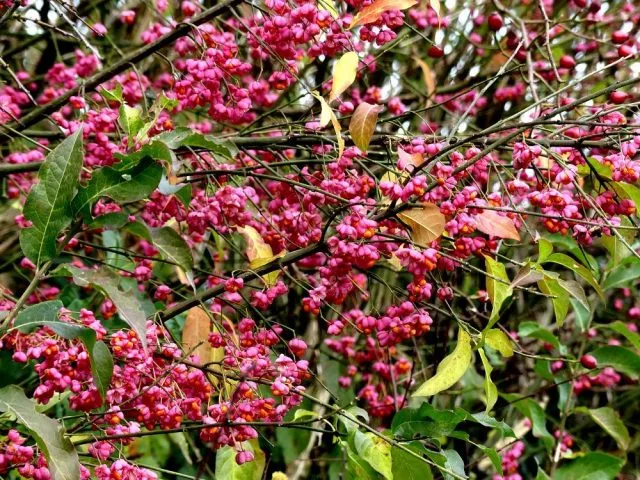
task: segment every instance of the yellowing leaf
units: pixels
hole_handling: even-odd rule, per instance
[[[499,318],[499,312],[504,301],[512,295],[513,289],[510,284],[510,280],[507,275],[505,265],[496,261],[489,256],[485,256],[486,263],[487,277],[486,283],[489,296],[492,303],[492,310],[489,322],[487,328],[491,328]]]
[[[414,57],[414,59],[417,64],[421,69],[423,74],[424,83],[426,88],[426,93],[427,97],[431,97],[435,93],[436,87],[435,81],[435,77],[432,71],[427,63],[418,57]],[[428,105],[431,101],[430,99]]]
[[[331,122],[335,132],[338,144],[338,157],[341,157],[344,150],[344,140],[341,135],[341,128],[340,124],[335,115],[333,111],[324,98],[320,96],[317,92],[313,92],[313,96],[320,102],[321,106],[320,123],[323,128]]]
[[[213,348],[208,341],[211,325],[210,315],[201,307],[197,306],[190,309],[187,314],[182,334],[182,343],[185,353],[194,354],[198,355],[201,364],[205,364],[212,361]]]
[[[333,73],[333,80],[332,87],[329,98],[329,103],[334,101],[339,96],[355,81],[357,72],[358,62],[358,55],[354,52],[347,52],[334,64]]]
[[[500,352],[502,356],[507,357],[511,357],[513,354],[513,349],[512,344],[510,340],[506,334],[502,331],[498,329],[491,329],[485,332],[485,343],[496,350]]]
[[[490,376],[492,372],[493,368],[487,358],[483,349],[478,349],[485,372],[485,378],[484,385],[485,391],[486,413],[489,413],[495,404],[497,400],[498,396],[497,388]]]
[[[358,106],[352,116],[349,127],[349,131],[355,144],[361,151],[366,152],[368,148],[371,138],[375,129],[380,107],[376,105],[372,105],[363,101]]]
[[[458,336],[458,342],[453,352],[446,356],[438,366],[435,375],[420,386],[414,394],[414,396],[432,396],[451,387],[457,383],[464,374],[471,363],[472,357],[471,340],[467,332],[460,328]]]
[[[375,0],[373,3],[365,7],[357,13],[357,14],[353,19],[349,28],[352,28],[358,25],[362,25],[375,22],[381,17],[381,15],[387,11],[396,9],[401,10],[407,9],[417,4],[418,0]]]
[[[438,17],[440,18],[441,14],[440,1],[438,0],[429,0],[429,4],[431,8],[435,11]]]
[[[520,236],[516,228],[512,219],[508,217],[499,215],[498,213],[492,210],[484,210],[483,212],[475,217],[477,229],[485,234],[507,239],[520,240]]]
[[[247,247],[246,253],[249,260],[249,268],[256,269],[271,262],[272,261],[283,256],[285,251],[280,252],[278,255],[274,256],[271,246],[265,242],[259,232],[254,228],[250,226],[238,227],[237,231],[242,234],[245,239]],[[279,274],[278,270],[262,276],[263,280],[268,287],[276,285]]]
[[[411,236],[413,241],[420,246],[425,247],[429,245],[432,241],[440,237],[445,230],[445,217],[440,211],[439,207],[430,203],[425,203],[422,208],[416,208],[410,209],[398,214],[398,217],[412,229]]]

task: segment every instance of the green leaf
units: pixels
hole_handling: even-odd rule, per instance
[[[603,290],[608,290],[614,288],[618,288],[631,285],[640,277],[640,262],[637,258],[633,258],[633,261],[627,264],[621,264],[614,268],[607,276],[604,281],[602,286]]]
[[[404,408],[400,410],[394,415],[391,426],[392,431],[396,436],[408,439],[414,438],[416,436],[431,438],[437,438],[448,435],[455,430],[456,426],[465,419],[467,413],[460,410],[440,410],[425,402],[418,408]]]
[[[609,252],[612,258],[610,264],[614,267],[618,265],[625,259],[633,255],[633,251],[629,249],[617,235],[607,236],[602,237],[601,242],[602,246]],[[630,245],[633,245],[636,234],[636,230],[625,228],[618,231],[619,235]],[[621,226],[629,227],[633,226],[627,217],[621,217]]]
[[[635,349],[640,350],[640,334],[637,333],[630,330],[626,324],[620,321],[616,321],[612,323],[604,325],[599,325],[598,328],[607,328],[612,330],[618,333],[623,336],[633,345]]]
[[[498,329],[490,329],[484,333],[484,340],[487,345],[494,349],[499,351],[503,357],[510,357],[513,355],[513,351],[512,342],[508,336],[502,331]]]
[[[94,204],[102,197],[107,197],[121,204],[134,202],[145,198],[153,192],[159,184],[163,171],[162,166],[150,157],[146,156],[128,168],[122,169],[111,167],[104,167],[95,171],[86,186],[81,188],[73,202],[74,211],[80,213],[87,219],[91,219],[91,210]]]
[[[446,356],[438,366],[435,375],[420,386],[414,394],[414,396],[432,396],[455,385],[462,377],[471,363],[472,357],[472,353],[470,337],[464,329],[460,328],[458,335],[458,341],[456,346],[452,353]]]
[[[591,308],[587,309],[582,303],[573,298],[569,300],[573,308],[575,315],[576,326],[578,327],[578,331],[583,333],[587,331],[591,322],[592,312]]]
[[[121,277],[107,269],[95,270],[84,270],[71,266],[66,265],[55,273],[59,275],[71,275],[78,286],[92,286],[100,291],[112,301],[116,308],[121,319],[129,325],[138,335],[138,337],[145,350],[147,349],[146,328],[146,316],[142,305],[131,288],[125,288]]]
[[[638,378],[640,375],[640,356],[636,353],[626,348],[618,346],[603,346],[592,352],[593,356],[597,359],[599,366],[611,366],[616,370],[625,374],[633,378]]]
[[[515,438],[515,435],[511,427],[505,423],[494,418],[490,416],[485,412],[481,412],[473,414],[467,414],[467,421],[472,421],[489,428],[493,428],[497,430],[505,437],[510,437]]]
[[[253,461],[238,465],[235,459],[237,453],[235,448],[226,445],[218,450],[216,455],[215,480],[262,480],[265,464],[265,454],[260,448],[256,440],[246,441],[241,443],[241,447],[245,450],[253,453],[255,457]]]
[[[532,432],[535,437],[542,439],[547,449],[550,450],[554,443],[554,439],[547,429],[546,424],[546,418],[545,413],[541,406],[536,402],[530,399],[525,399],[513,402],[514,407],[521,412],[525,416],[531,420],[532,424]],[[518,396],[507,395],[502,395],[511,402],[515,397],[517,400]]]
[[[391,454],[392,475],[394,480],[432,480],[433,476],[430,468],[427,463],[396,447],[392,447]],[[417,454],[423,455],[426,449],[420,442],[409,442],[402,444]]]
[[[557,338],[549,331],[542,327],[536,322],[522,322],[519,326],[518,335],[522,337],[526,337],[535,338],[551,344],[556,348],[560,348],[560,344]]]
[[[38,266],[44,262],[53,259],[57,253],[57,239],[61,233],[71,222],[73,218],[71,204],[83,162],[82,129],[80,129],[60,143],[55,149],[48,154],[38,173],[38,183],[31,188],[23,209],[23,213],[26,219],[32,222],[31,226],[20,231],[20,244],[25,255]]]
[[[486,328],[490,328],[498,321],[500,310],[505,300],[511,296],[513,292],[504,264],[493,260],[490,256],[485,256],[487,276],[486,280],[487,290],[490,299],[492,303],[492,310],[489,322]],[[503,280],[499,281],[495,278]]]
[[[356,450],[360,457],[368,463],[372,468],[383,476],[386,480],[393,480],[391,453],[391,444],[378,436],[370,432],[364,433],[359,431],[355,431],[354,443]]]
[[[349,479],[360,480],[376,480],[380,478],[376,471],[349,446],[347,442],[341,442],[342,451],[346,451],[347,455],[347,462],[346,467],[347,473],[351,475],[346,477]]]
[[[193,287],[193,259],[191,250],[184,239],[176,231],[169,227],[163,227],[158,229],[150,229],[152,241],[154,245],[158,250],[164,259],[172,262],[178,265],[185,273]]]
[[[614,456],[599,452],[589,452],[583,456],[569,462],[558,469],[553,477],[554,480],[613,480],[617,476],[625,462],[623,459]]]
[[[80,478],[80,466],[77,453],[71,443],[64,435],[64,429],[58,422],[36,411],[36,404],[30,399],[26,397],[23,390],[14,384],[0,389],[0,411],[13,414],[18,422],[30,431],[45,456],[52,480],[76,480]]]
[[[484,385],[486,401],[486,413],[490,412],[497,400],[498,396],[497,388],[491,378],[491,373],[493,369],[490,363],[486,357],[485,353],[483,349],[479,349],[478,352],[481,358],[482,363],[485,371],[485,376]]]
[[[111,90],[107,90],[101,87],[98,92],[105,100],[114,102],[123,103],[122,86],[120,83],[116,83],[116,86]]]
[[[237,153],[236,147],[230,142],[220,140],[211,135],[206,135],[185,127],[180,127],[168,132],[164,132],[155,138],[163,142],[171,149],[177,149],[183,147],[201,148],[227,159],[232,159]]]
[[[127,106],[129,105],[123,102],[119,110],[119,123],[131,141],[137,134],[144,125],[144,121],[142,117],[142,112],[140,108]]]
[[[540,291],[548,295],[553,295],[552,302],[557,325],[561,327],[567,315],[570,304],[568,292],[560,284],[558,280],[545,275],[545,279],[538,282],[538,286]]]
[[[448,449],[441,452],[446,458],[445,467],[449,470],[456,474],[460,477],[467,478],[464,467],[464,462],[458,453],[458,452],[452,449]],[[449,475],[445,474],[445,478],[454,478]]]
[[[538,262],[541,264],[545,262],[548,257],[552,254],[553,250],[553,244],[549,241],[541,237],[538,242],[539,253]]]
[[[14,322],[13,327],[24,333],[29,333],[39,327],[47,326],[63,338],[70,340],[79,339],[84,345],[88,353],[94,382],[103,400],[110,384],[113,372],[113,358],[106,344],[102,341],[97,341],[96,332],[90,328],[64,322],[58,320],[58,311],[64,306],[60,300],[52,300],[29,306],[21,311]]]
[[[570,269],[577,275],[584,279],[589,285],[593,287],[601,298],[604,298],[603,293],[596,278],[590,270],[566,254],[560,253],[554,253],[545,259],[543,263],[553,263],[558,264]]]
[[[618,413],[613,409],[609,407],[603,407],[595,409],[588,409],[580,406],[576,411],[587,414],[614,439],[621,449],[628,450],[630,445],[631,439],[628,431]]]

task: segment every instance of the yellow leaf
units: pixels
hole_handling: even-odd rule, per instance
[[[333,0],[320,0],[319,3],[321,7],[322,7],[328,11],[334,19],[338,19],[340,15],[336,8],[335,4],[334,4]]]
[[[418,57],[414,57],[414,59],[417,64],[421,69],[423,74],[423,78],[426,89],[426,95],[428,98],[427,103],[427,107],[432,103],[431,96],[435,93],[436,89],[435,76],[433,72],[427,63]]]
[[[429,0],[429,4],[430,6],[436,13],[439,18],[441,17],[441,13],[440,2],[439,0]]]
[[[416,208],[410,209],[398,214],[398,217],[411,228],[411,239],[418,245],[424,247],[428,247],[430,243],[440,237],[445,230],[445,217],[440,211],[439,207],[430,203],[425,203],[422,208]]]
[[[494,236],[507,239],[520,240],[520,236],[512,219],[506,216],[499,215],[496,211],[490,210],[484,210],[483,212],[475,217],[476,221],[476,228],[483,233]]]
[[[502,331],[498,329],[489,329],[485,334],[485,343],[496,350],[500,352],[502,356],[507,357],[511,357],[513,354],[513,349],[512,344],[508,336]]]
[[[323,128],[330,122],[331,122],[335,132],[338,144],[338,157],[340,158],[344,150],[344,140],[341,135],[341,128],[340,124],[333,111],[324,98],[320,96],[317,92],[313,92],[313,96],[320,102],[321,106],[320,124]]]
[[[361,151],[366,152],[368,148],[371,138],[375,129],[380,107],[376,105],[372,105],[366,102],[362,102],[358,106],[352,116],[349,127],[349,131],[355,144]]]
[[[347,52],[334,64],[333,73],[333,80],[332,87],[329,98],[329,103],[333,102],[341,94],[355,81],[357,72],[358,62],[358,55],[354,52]]]
[[[381,16],[381,15],[387,11],[396,9],[401,10],[407,9],[417,4],[418,0],[375,0],[373,3],[365,7],[357,13],[357,15],[353,18],[350,29],[358,25],[363,25],[377,21]]]
[[[266,243],[258,231],[254,228],[250,226],[238,227],[237,231],[242,234],[245,240],[247,247],[246,253],[249,260],[249,267],[254,270],[272,261],[285,255],[285,251],[280,252],[279,254],[274,256],[271,246]],[[273,287],[277,282],[280,271],[276,271],[265,274],[262,278],[267,287]]]
[[[440,392],[450,388],[457,383],[464,374],[471,363],[472,357],[472,352],[470,340],[470,336],[461,327],[459,331],[457,344],[453,352],[446,356],[438,366],[435,375],[421,385],[413,396],[432,396]]]

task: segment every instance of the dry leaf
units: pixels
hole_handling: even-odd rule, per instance
[[[379,105],[373,105],[363,102],[358,105],[352,116],[349,127],[349,131],[355,144],[361,151],[366,152],[368,148],[371,138],[375,129],[378,116],[380,109]]]
[[[516,228],[512,219],[508,217],[499,215],[497,212],[490,210],[486,210],[475,217],[476,221],[476,228],[483,233],[494,236],[507,239],[520,240],[520,235]]]
[[[426,89],[426,94],[428,98],[427,103],[428,107],[432,102],[431,98],[436,91],[435,76],[433,72],[430,68],[428,64],[420,58],[414,57],[415,62],[421,69],[423,74],[423,78]]]
[[[445,217],[440,211],[439,207],[430,203],[425,203],[422,208],[416,208],[410,209],[398,214],[398,217],[412,229],[411,237],[414,242],[420,246],[426,247],[434,240],[440,237],[445,230]]]
[[[339,122],[333,111],[324,98],[320,96],[317,92],[313,92],[313,96],[320,102],[321,106],[320,124],[323,128],[330,122],[331,122],[335,132],[338,144],[338,158],[341,157],[344,150],[344,140],[341,135],[341,127]]]
[[[353,19],[349,28],[352,28],[358,25],[363,25],[377,21],[381,16],[381,15],[387,11],[396,9],[401,10],[407,9],[417,4],[418,0],[377,0],[360,10]]]
[[[210,315],[201,307],[197,306],[190,309],[187,314],[182,334],[182,343],[185,353],[196,354],[200,360],[200,364],[208,363],[212,361],[213,348],[208,341],[211,325]]]
[[[441,17],[441,13],[440,2],[439,0],[429,0],[429,4],[430,6],[436,13],[439,18]]]
[[[354,52],[347,52],[334,64],[333,73],[333,80],[332,87],[329,98],[329,103],[333,102],[340,95],[355,81],[357,72],[358,62],[358,55]]]

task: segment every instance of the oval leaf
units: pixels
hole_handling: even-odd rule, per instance
[[[496,329],[489,329],[485,334],[485,343],[494,349],[499,351],[503,357],[511,357],[513,354],[513,349],[512,344],[509,338],[503,331]]]
[[[497,212],[490,210],[486,210],[479,214],[475,217],[476,223],[476,228],[480,231],[488,235],[507,239],[520,240],[520,236],[516,228],[512,219],[506,216],[499,215]]]
[[[357,72],[358,62],[358,55],[354,52],[347,52],[334,64],[333,75],[333,80],[332,87],[329,98],[329,102],[333,102],[339,96],[355,81]]]
[[[414,394],[414,396],[432,396],[455,385],[462,377],[471,363],[472,357],[472,352],[470,340],[470,336],[461,327],[458,336],[458,341],[456,346],[452,353],[445,357],[437,367],[436,374],[420,386]]]
[[[440,237],[445,230],[445,217],[440,211],[439,207],[433,204],[427,203],[421,208],[416,208],[408,210],[398,214],[399,218],[410,227],[412,231],[411,236],[414,242],[420,246],[426,247],[434,240]]]
[[[31,188],[23,209],[24,217],[32,223],[30,227],[23,229],[20,233],[20,245],[25,255],[37,265],[54,258],[57,252],[57,239],[63,229],[71,223],[72,217],[71,203],[79,177],[83,162],[82,130],[80,129],[60,143],[57,147],[48,154],[38,173],[38,183]]]
[[[363,101],[357,107],[351,118],[349,129],[354,143],[361,151],[366,152],[368,148],[371,138],[375,129],[380,107],[376,105],[372,105]]]

